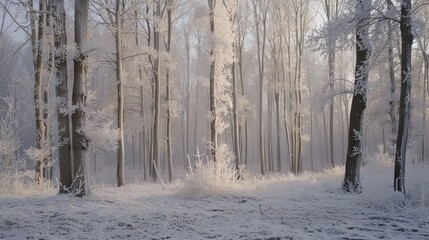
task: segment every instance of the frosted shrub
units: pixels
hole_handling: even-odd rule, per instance
[[[12,98],[0,98],[0,194],[15,195],[23,195],[27,193],[29,189],[33,189],[38,192],[40,192],[40,188],[45,186],[39,186],[36,190],[34,180],[35,173],[32,171],[25,170],[25,159],[18,155],[18,150],[20,149],[22,141],[18,133],[18,128],[15,110],[14,107],[14,102]],[[38,157],[40,153],[34,154],[35,157]],[[32,152],[31,148],[29,151]]]
[[[4,172],[0,173],[0,195],[15,196],[22,196],[39,194],[54,193],[57,189],[53,187],[52,183],[49,181],[45,181],[38,183],[35,182],[35,170],[25,170],[21,169],[16,171],[10,172]],[[21,159],[18,161],[24,165],[25,160]]]
[[[114,122],[111,120],[109,120],[110,114],[106,109],[90,109],[86,111],[87,114],[85,124],[83,128],[84,129],[80,129],[89,140],[90,144],[94,151],[111,150],[116,150],[119,137],[119,129],[114,126]]]
[[[17,133],[17,122],[16,115],[14,107],[13,99],[9,98],[0,98],[0,165],[0,172],[7,172],[11,171],[16,168],[15,163],[17,150],[21,147],[21,140]]]
[[[226,194],[230,193],[237,189],[239,185],[237,178],[239,172],[235,170],[234,156],[231,152],[226,144],[223,144],[218,147],[217,151],[218,161],[216,162],[209,160],[204,161],[197,151],[197,160],[194,168],[191,169],[190,173],[187,177],[184,188],[178,194],[187,197],[207,197]]]
[[[362,177],[363,185],[363,194],[357,198],[360,204],[364,204],[372,208],[393,211],[401,210],[405,208],[422,207],[429,207],[429,181],[427,177],[427,173],[429,170],[429,166],[419,163],[418,164],[414,163],[412,157],[414,155],[412,150],[409,151],[406,166],[406,171],[405,175],[406,181],[405,195],[400,192],[394,192],[393,187],[394,156],[383,151],[383,147],[379,145],[378,153],[372,156],[368,156],[366,160],[367,164],[362,170],[364,173],[365,177]],[[364,200],[362,202],[361,196]]]

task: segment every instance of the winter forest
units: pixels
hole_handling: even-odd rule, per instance
[[[0,0],[0,203],[5,209],[0,215],[0,239],[429,239],[429,122],[427,118],[429,98],[429,0]]]

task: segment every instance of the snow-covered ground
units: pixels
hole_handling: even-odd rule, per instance
[[[202,180],[197,177],[165,185],[165,191],[160,184],[130,184],[122,188],[99,185],[93,186],[93,194],[84,198],[56,195],[56,189],[49,189],[40,192],[30,191],[12,195],[0,194],[0,239],[189,239],[429,239],[429,185],[428,168],[419,165],[407,167],[407,198],[393,192],[391,183],[393,166],[388,162],[368,163],[361,171],[364,190],[362,194],[344,194],[340,187],[344,169],[340,167],[319,173],[305,173],[299,176],[274,176],[263,179],[248,179],[239,183],[214,182],[204,187],[208,179]]]

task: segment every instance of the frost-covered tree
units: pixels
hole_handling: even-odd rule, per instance
[[[327,39],[328,45],[328,67],[329,83],[329,87],[330,93],[334,91],[335,70],[336,54],[336,42],[337,42],[335,34],[330,34]],[[337,17],[338,18],[340,11],[342,7],[343,1],[335,0],[323,0],[322,3],[324,11],[326,15],[326,24],[329,26],[334,24]],[[335,167],[334,136],[334,99],[332,99],[329,106],[329,129],[330,163],[331,167]]]
[[[14,102],[12,98],[4,98],[0,97],[0,174],[9,173],[13,172],[18,170],[20,166],[17,166],[17,160],[18,158],[17,153],[22,143],[20,136],[18,134],[18,121],[14,107]]]
[[[71,147],[69,113],[69,103],[67,67],[67,55],[66,46],[67,42],[66,29],[66,15],[64,7],[64,0],[56,0],[52,2],[53,29],[54,35],[54,57],[56,84],[57,110],[58,122],[58,136],[59,167],[60,193],[68,193],[72,182],[72,170]]]
[[[72,99],[72,103],[75,109],[71,116],[72,122],[72,128],[73,164],[73,174],[72,193],[80,197],[89,194],[89,185],[87,173],[88,164],[87,159],[88,140],[82,130],[84,128],[85,116],[85,109],[87,95],[86,88],[87,54],[88,22],[89,6],[89,2],[85,0],[75,0],[75,42],[77,49],[77,55],[74,60],[74,77]]]
[[[39,1],[38,8],[35,7],[35,2],[31,1],[23,3],[29,13],[31,24],[31,31],[30,35],[33,55],[34,79],[34,92],[35,112],[37,136],[37,141],[36,148],[41,152],[45,153],[43,159],[34,159],[36,162],[36,181],[41,182],[46,175],[46,167],[48,164],[50,156],[49,152],[50,150],[48,135],[49,130],[48,127],[47,112],[48,90],[46,81],[49,77],[51,69],[50,67],[52,63],[49,58],[49,54],[50,50],[47,45],[49,35],[48,26],[48,1],[46,0]]]
[[[209,0],[209,12],[210,32],[211,36],[210,41],[210,112],[211,120],[210,125],[211,139],[210,146],[212,150],[212,160],[223,166],[230,160],[230,152],[225,142],[218,142],[218,137],[223,135],[230,124],[229,118],[232,107],[231,84],[231,68],[234,58],[233,44],[234,40],[233,25],[232,17],[237,6],[236,1],[225,1],[220,3],[215,0]]]
[[[369,40],[369,25],[371,9],[371,0],[358,0],[356,4],[356,41],[356,57],[355,78],[354,89],[351,108],[350,111],[350,120],[348,138],[348,143],[346,161],[345,174],[343,187],[346,192],[360,191],[361,186],[360,181],[360,168],[362,160],[363,135],[363,122],[364,114],[367,104],[368,78],[369,70],[369,61],[371,53],[371,44]]]
[[[167,60],[166,79],[166,95],[167,109],[166,120],[167,134],[166,138],[167,142],[167,152],[168,170],[168,174],[169,182],[172,182],[173,176],[173,165],[172,148],[172,144],[171,137],[172,139],[171,128],[171,121],[173,116],[172,112],[171,95],[170,68],[169,63]],[[172,27],[172,13],[175,2],[175,0],[167,0],[167,36],[166,51],[169,55],[171,51]]]
[[[117,121],[119,132],[118,146],[117,153],[117,186],[124,186],[124,163],[125,159],[124,132],[124,102],[123,79],[123,73],[122,42],[122,26],[123,22],[121,16],[123,13],[121,0],[116,0],[115,15],[115,22],[116,30],[115,34],[116,46],[116,73],[118,105],[117,110]]]
[[[401,33],[401,91],[399,107],[399,117],[397,141],[395,157],[394,178],[394,191],[405,192],[405,166],[409,131],[411,120],[411,94],[412,80],[411,75],[412,71],[411,69],[413,37],[412,26],[412,5],[411,0],[402,0],[401,3],[400,29]]]
[[[210,133],[211,138],[210,145],[212,158],[216,163],[216,152],[218,144],[217,134],[216,129],[217,116],[216,107],[216,86],[215,82],[216,68],[215,70],[216,62],[216,56],[214,52],[214,48],[215,46],[213,42],[210,51],[210,75],[209,79],[210,83],[210,112],[211,116],[210,127]],[[214,39],[215,29],[215,18],[216,0],[208,0],[209,11],[210,31]]]

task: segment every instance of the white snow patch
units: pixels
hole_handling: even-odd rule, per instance
[[[406,178],[408,197],[404,198],[399,194],[393,192],[393,162],[386,160],[374,160],[366,163],[361,172],[363,187],[363,194],[346,194],[341,190],[344,168],[339,167],[318,173],[304,173],[298,176],[283,175],[260,178],[251,178],[230,182],[223,180],[210,184],[210,177],[200,183],[196,182],[201,176],[165,185],[165,190],[158,184],[130,184],[120,188],[103,185],[92,186],[93,194],[83,198],[76,198],[65,195],[56,195],[55,189],[41,193],[30,191],[25,194],[0,193],[0,203],[2,210],[0,217],[0,239],[429,239],[429,189],[428,166],[416,165],[407,166]]]

